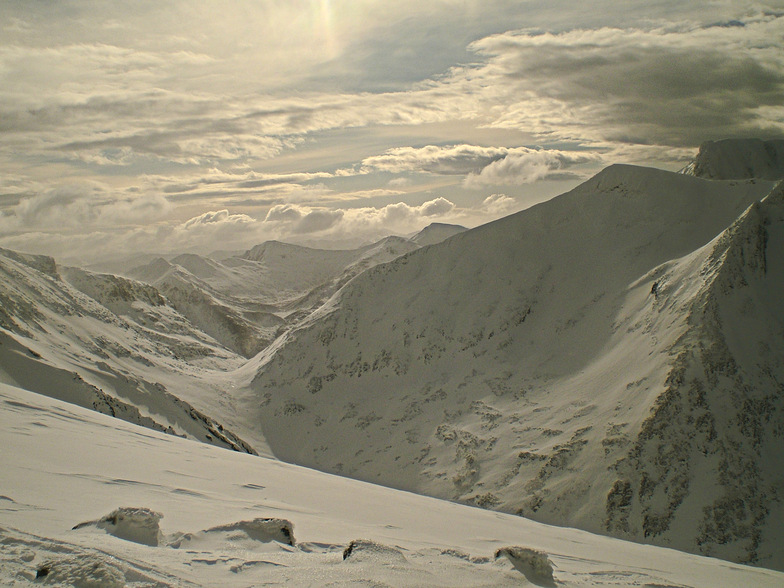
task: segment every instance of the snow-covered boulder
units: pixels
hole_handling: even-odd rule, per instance
[[[150,546],[159,546],[162,536],[158,522],[163,518],[162,514],[146,508],[121,507],[98,520],[81,523],[75,526],[73,530],[91,526],[101,529],[118,538]]]
[[[496,559],[504,557],[510,561],[514,568],[522,573],[529,582],[538,586],[547,587],[552,587],[556,586],[553,574],[554,573],[553,566],[546,553],[532,548],[516,546],[502,548],[496,551],[495,556]]]

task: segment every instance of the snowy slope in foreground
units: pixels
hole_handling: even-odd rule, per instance
[[[581,531],[550,527],[516,517],[400,492],[160,434],[11,386],[0,384],[0,469],[4,473],[0,509],[0,582],[7,587],[59,583],[82,586],[356,585],[433,586],[483,586],[526,585],[529,580],[541,586],[569,586],[772,587],[784,584],[782,573],[592,535]],[[540,574],[526,562],[542,563]],[[344,551],[353,540],[354,546],[344,560]],[[548,559],[554,568],[553,579],[549,578]]]

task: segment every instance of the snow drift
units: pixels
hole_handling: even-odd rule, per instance
[[[0,467],[4,475],[0,500],[0,583],[5,586],[53,585],[143,588],[153,586],[364,585],[413,586],[521,586],[527,576],[544,587],[551,575],[557,586],[710,586],[714,588],[781,586],[784,574],[535,523],[525,519],[396,491],[158,433],[43,396],[0,383]],[[111,531],[124,526],[131,536],[123,538]],[[187,536],[191,539],[177,548],[171,541]],[[93,519],[94,523],[72,529],[75,522]],[[115,509],[116,504],[135,504],[139,507]],[[248,520],[250,514],[270,520]],[[293,541],[292,524],[297,530],[297,542]]]

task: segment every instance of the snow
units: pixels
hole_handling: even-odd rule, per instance
[[[554,572],[553,565],[546,553],[525,547],[513,546],[498,550],[495,555],[496,559],[500,557],[506,557],[513,565],[518,570],[522,573],[529,582],[538,586],[549,587],[554,587],[556,584],[553,576]]]
[[[299,585],[489,586],[520,585],[525,579],[545,587],[550,561],[555,585],[586,586],[781,586],[784,574],[535,523],[520,517],[464,506],[325,474],[273,460],[236,453],[149,430],[8,385],[0,384],[0,466],[3,472],[3,495],[0,499],[0,583],[10,586],[56,583],[79,586]],[[290,522],[292,542],[268,532],[283,528]]]
[[[467,230],[464,226],[444,223],[432,223],[409,239],[421,246],[433,245],[439,243],[456,234],[458,234]]]
[[[195,327],[147,286],[126,279],[65,268],[62,272],[96,298],[89,297],[61,278],[52,258],[22,256],[0,250],[0,299],[2,306],[0,321],[5,328],[0,333],[0,381],[20,386],[158,430],[248,451],[268,452],[264,438],[250,431],[248,442],[231,432],[238,417],[224,383],[215,383],[227,370],[238,367],[242,360]]]
[[[702,144],[694,161],[684,168],[683,173],[709,179],[724,180],[758,178],[768,180],[784,179],[784,140],[736,139],[718,141],[708,141]]]
[[[755,360],[738,353],[734,360],[745,370],[742,383],[727,381],[705,397],[704,405],[690,405],[689,385],[712,387],[700,372],[716,371],[725,360],[699,349],[720,349],[727,323],[702,315],[709,300],[733,313],[731,302],[714,296],[724,265],[724,232],[753,204],[771,192],[772,181],[717,182],[634,166],[612,166],[571,192],[530,209],[422,249],[359,275],[305,324],[283,336],[254,360],[258,367],[243,402],[251,421],[259,424],[274,454],[287,461],[394,487],[524,515],[551,524],[571,525],[634,539],[773,566],[782,559],[775,542],[757,545],[754,535],[775,533],[778,521],[760,505],[720,519],[735,495],[752,500],[754,489],[774,497],[781,469],[762,457],[779,444],[772,435],[756,441],[748,436],[748,406],[767,401],[772,408],[770,423],[781,423],[780,401],[737,391],[759,381],[760,396],[771,395],[784,372],[778,362],[767,377]],[[784,341],[771,331],[765,360],[773,362]],[[744,469],[755,474],[744,487],[726,482],[730,470],[741,480]],[[777,291],[774,284],[748,281],[759,294]],[[732,405],[732,397],[748,398],[748,404]],[[689,418],[705,425],[698,431]],[[727,447],[743,448],[732,455]]]
[[[781,574],[592,535],[590,531],[771,568],[782,567],[782,457],[784,350],[784,187],[763,179],[719,180],[629,166],[612,166],[568,194],[475,230],[435,224],[409,240],[394,236],[356,250],[325,251],[272,242],[240,255],[163,257],[131,273],[146,281],[58,266],[52,258],[0,250],[0,472],[0,583],[69,583],[80,585],[366,584],[395,585],[782,585]],[[759,159],[769,144],[736,142],[705,150],[721,173],[733,175],[732,164],[758,175],[774,168]],[[385,487],[276,462],[272,456]],[[579,531],[539,523],[581,527]]]
[[[124,540],[151,546],[158,546],[162,539],[159,523],[163,515],[145,508],[133,508],[123,507],[115,510],[96,521],[92,521],[76,524],[73,529],[82,529],[88,526],[94,526],[114,536]]]
[[[202,330],[233,351],[247,358],[252,357],[269,345],[275,337],[310,313],[353,277],[368,268],[391,260],[420,247],[416,242],[398,237],[390,237],[372,245],[352,250],[321,250],[273,241],[259,245],[241,255],[219,261],[193,254],[180,255],[169,261],[159,258],[146,265],[127,271],[128,275],[153,286],[163,294],[174,308]]]

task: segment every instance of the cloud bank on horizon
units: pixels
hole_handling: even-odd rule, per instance
[[[197,251],[246,248],[268,239],[348,247],[389,233],[406,234],[435,221],[477,225],[563,192],[611,162],[645,163],[677,170],[704,140],[749,136],[784,137],[784,7],[778,2],[697,1],[685,5],[668,0],[580,3],[571,1],[443,0],[428,3],[333,0],[242,2],[138,2],[131,5],[64,0],[47,2],[5,2],[0,9],[0,246],[90,261],[109,251]]]

